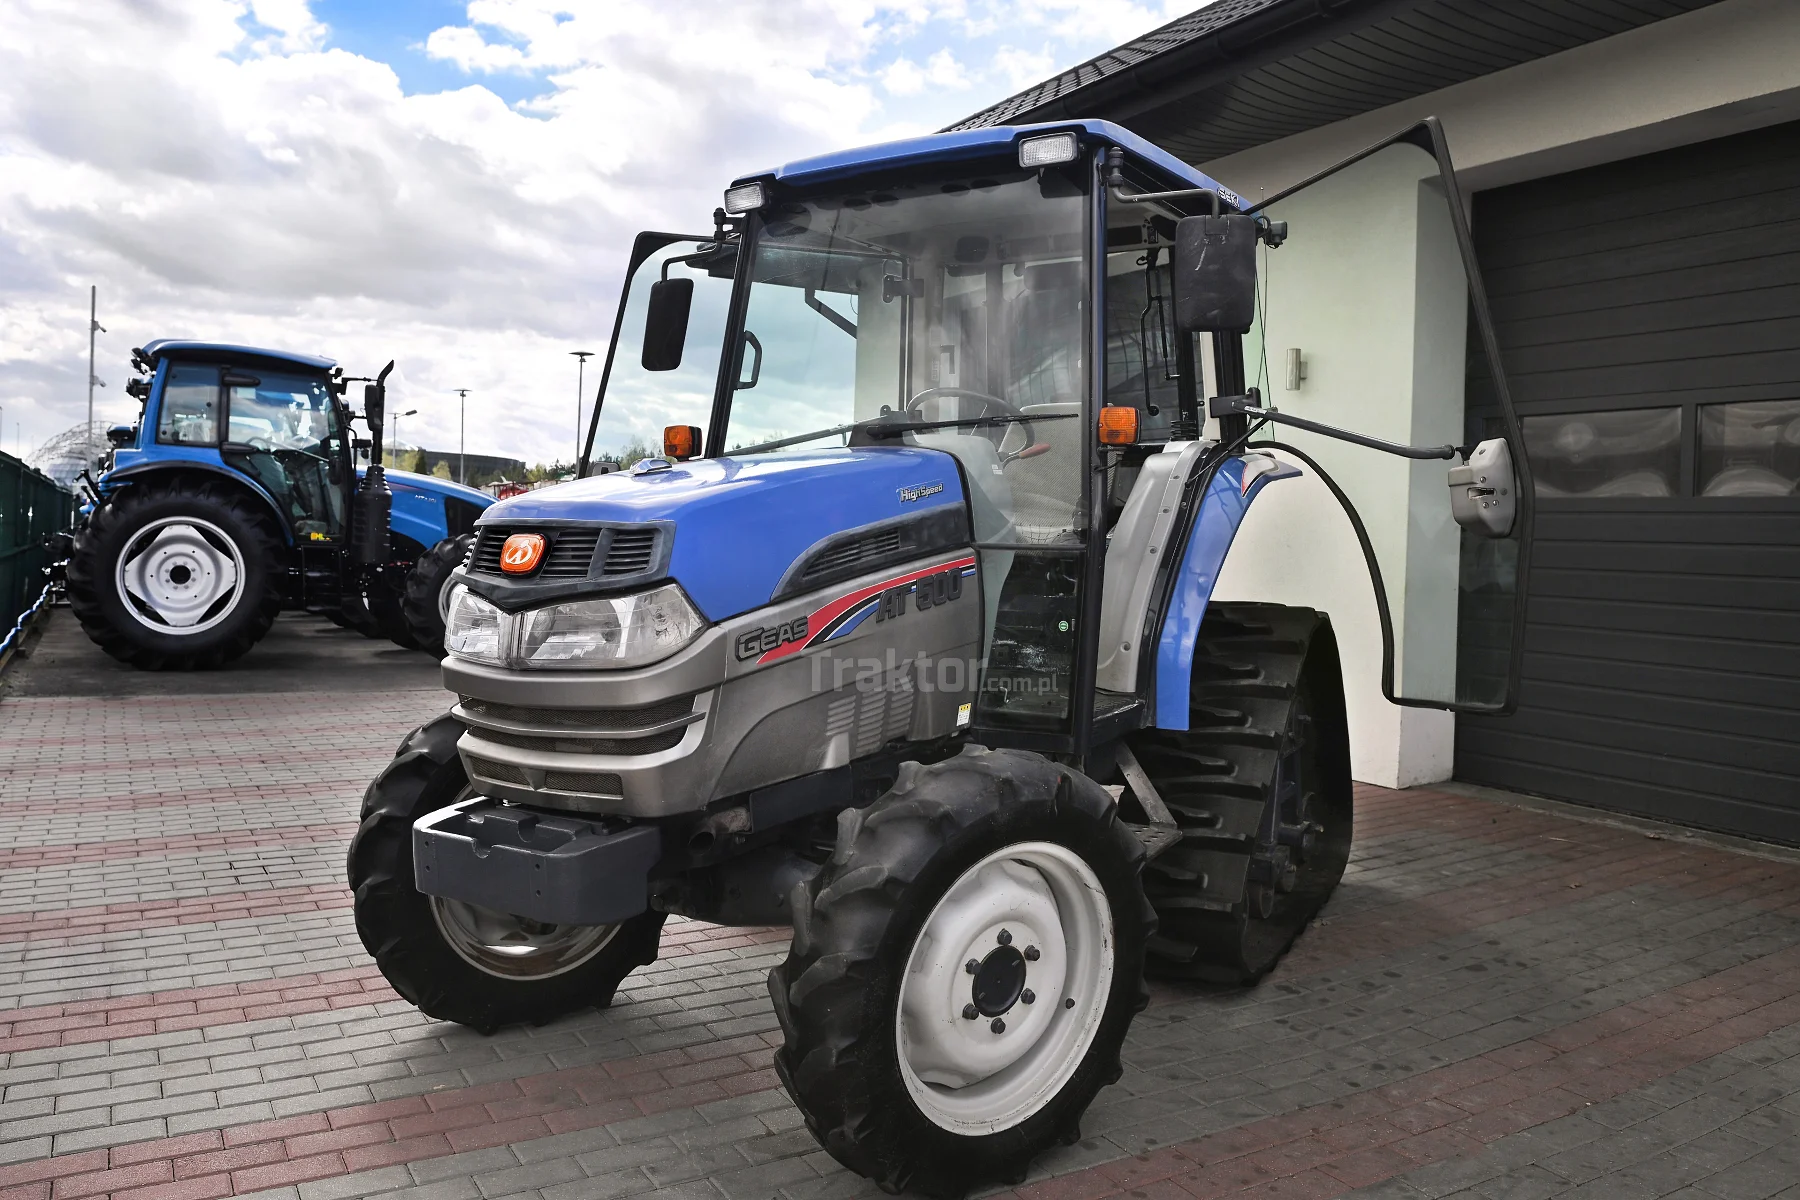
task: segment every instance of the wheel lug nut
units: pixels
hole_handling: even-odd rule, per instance
[[[1065,999],[1065,1009],[1072,1009],[1075,1005],[1075,999],[1071,997]]]
[[[1004,946],[1010,945],[1013,939],[1009,931],[1005,929],[1001,929],[997,936],[997,941],[999,945]]]
[[[1026,1004],[1031,1004],[1035,1002],[1035,993],[1030,989],[1024,989],[1020,996],[1021,1001]]]
[[[962,1011],[962,1015],[964,1019],[975,1020],[979,1014],[975,1005],[971,1003],[965,1005]]]
[[[978,974],[980,967],[979,960],[971,959],[965,963],[965,969],[968,974],[973,975]]]
[[[1023,952],[1024,957],[1028,961],[1038,961],[1041,956],[1039,949],[1034,946],[1027,946]]]
[[[1005,1022],[996,1016],[991,1023],[990,1028],[993,1033],[998,1034],[1005,1032]]]

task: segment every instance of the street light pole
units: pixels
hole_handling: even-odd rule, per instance
[[[466,485],[466,397],[470,389],[455,389],[459,397],[459,457],[458,482]]]
[[[395,414],[392,421],[393,429],[392,450],[397,456],[400,449],[399,428],[399,417],[415,415],[419,411],[415,408],[404,412]]]
[[[87,405],[87,434],[91,441],[94,423],[94,388],[98,382],[95,372],[95,333],[106,330],[97,322],[97,285],[90,285],[89,369],[88,374]]]
[[[584,389],[585,360],[595,352],[583,351],[569,352],[578,359],[578,381],[575,432],[575,462],[579,465],[583,444],[583,438],[581,418]]]

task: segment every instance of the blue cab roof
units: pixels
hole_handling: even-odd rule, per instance
[[[740,177],[740,181],[767,177],[796,187],[820,183],[881,169],[951,162],[994,155],[1012,147],[1021,138],[1065,130],[1076,130],[1086,142],[1116,146],[1165,174],[1180,186],[1216,189],[1224,201],[1243,209],[1245,202],[1233,191],[1152,143],[1113,122],[1101,120],[1077,120],[1010,126],[996,126],[944,132],[835,152],[795,161],[769,171]]]
[[[334,359],[278,350],[230,344],[178,339],[156,339],[139,348],[143,357],[153,363],[164,357],[176,357],[210,361],[234,361],[252,358],[292,365],[313,371],[327,372],[337,365]]]

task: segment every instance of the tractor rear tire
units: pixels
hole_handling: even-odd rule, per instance
[[[473,533],[443,539],[420,556],[407,576],[402,610],[413,640],[419,648],[439,659],[444,657],[445,614],[444,607],[453,572],[467,560],[474,541]]]
[[[463,726],[448,713],[408,734],[395,758],[366,791],[360,824],[349,849],[347,868],[358,934],[393,989],[428,1015],[490,1033],[513,1024],[540,1025],[568,1013],[609,1006],[621,981],[634,969],[656,961],[664,914],[650,911],[614,926],[551,926],[421,894],[413,883],[412,824],[419,817],[458,801],[469,793],[467,777],[455,747]]]
[[[866,810],[843,810],[831,861],[793,893],[794,937],[788,958],[771,972],[769,986],[786,1044],[775,1055],[776,1072],[815,1136],[835,1159],[891,1192],[907,1189],[953,1197],[991,1181],[1021,1182],[1033,1158],[1049,1146],[1079,1139],[1079,1120],[1100,1089],[1121,1076],[1120,1049],[1133,1017],[1147,1002],[1142,965],[1154,918],[1140,883],[1143,847],[1121,823],[1107,792],[1089,779],[1035,754],[972,747],[937,765],[905,764],[893,788]]]
[[[1149,945],[1152,975],[1238,984],[1256,983],[1275,965],[1328,899],[1347,865],[1353,829],[1353,789],[1339,656],[1328,618],[1310,609],[1264,604],[1217,604],[1208,608],[1196,646],[1190,697],[1189,731],[1150,731],[1133,736],[1129,743],[1185,834],[1182,841],[1146,866],[1145,889],[1159,916],[1159,932]]]
[[[67,590],[72,610],[89,638],[113,658],[140,669],[214,669],[243,655],[268,632],[282,606],[285,553],[267,513],[256,499],[226,484],[177,476],[122,485],[93,513],[75,539],[67,570]]]

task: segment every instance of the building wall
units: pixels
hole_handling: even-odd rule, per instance
[[[1718,5],[1202,165],[1245,196],[1269,195],[1430,114],[1441,118],[1465,190],[1499,186],[1800,117],[1800,5],[1790,0],[1726,0]],[[1418,179],[1354,169],[1280,206],[1295,231],[1289,245],[1269,255],[1268,398],[1282,408],[1390,438],[1421,443],[1461,442],[1464,325],[1443,226],[1433,231]],[[1332,614],[1344,654],[1356,777],[1393,787],[1448,778],[1453,764],[1453,717],[1393,706],[1380,697],[1379,623],[1355,538],[1324,487],[1310,479],[1266,488],[1225,564],[1219,595],[1309,604]],[[1441,576],[1449,511],[1441,462],[1406,466],[1379,454],[1330,444],[1320,458],[1357,501],[1382,561],[1396,622],[1401,692],[1426,695],[1453,664],[1440,651],[1455,624],[1454,582],[1447,601]],[[1284,391],[1281,352],[1298,346],[1309,359],[1309,377],[1298,393]],[[1310,228],[1339,239],[1340,255],[1302,253]],[[1671,180],[1671,187],[1704,186],[1704,181]]]

